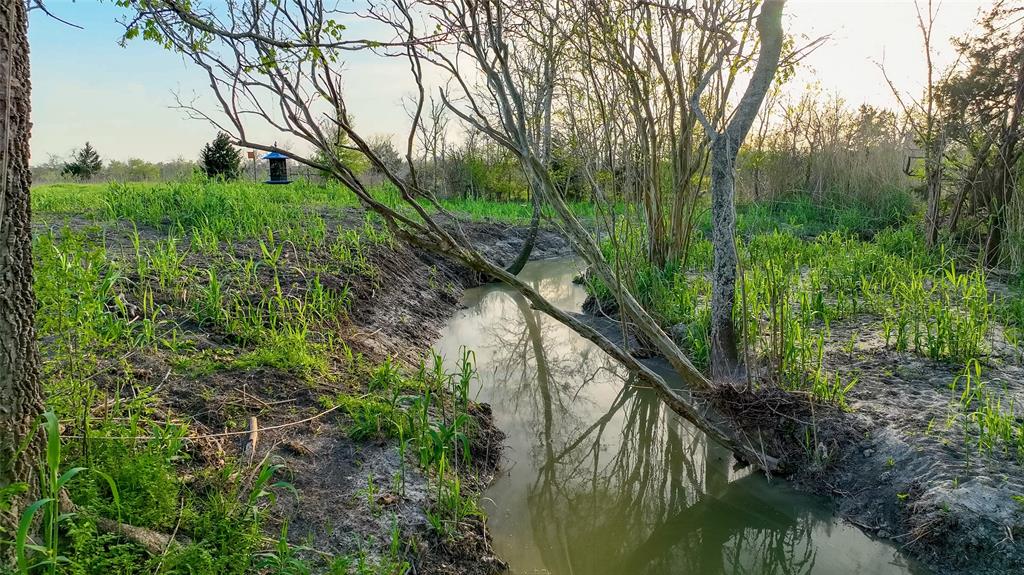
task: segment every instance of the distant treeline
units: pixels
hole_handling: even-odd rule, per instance
[[[199,168],[198,162],[181,158],[165,162],[149,162],[135,157],[125,161],[113,160],[103,162],[99,170],[85,178],[77,177],[65,170],[69,160],[52,154],[46,162],[32,167],[33,184],[42,184],[66,181],[87,181],[100,182],[111,181],[134,182],[159,181],[172,181],[192,178]]]

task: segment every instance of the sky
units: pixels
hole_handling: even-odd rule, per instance
[[[182,111],[174,108],[176,92],[185,100],[207,101],[209,90],[205,75],[184,63],[181,57],[147,42],[133,41],[123,48],[117,44],[124,27],[117,22],[121,14],[111,0],[48,0],[49,10],[83,29],[70,28],[34,10],[30,16],[33,120],[32,163],[43,163],[52,155],[65,156],[88,140],[105,159],[163,161],[179,158],[195,159],[202,144],[212,139],[217,130],[202,120],[187,119]],[[878,67],[882,62],[899,89],[919,93],[926,77],[914,3],[909,0],[788,0],[784,25],[800,44],[827,34],[830,39],[803,61],[803,68],[785,89],[796,94],[813,81],[824,91],[839,93],[852,107],[863,103],[895,108],[896,102]],[[385,62],[368,54],[357,54],[346,60],[346,96],[359,129],[370,134],[401,134],[406,129],[407,119],[401,103],[412,87],[405,68],[395,61]],[[975,18],[991,1],[946,0],[941,2],[934,32],[939,67],[950,63],[956,58],[948,38],[970,32]],[[276,141],[276,134],[255,132],[266,141]]]

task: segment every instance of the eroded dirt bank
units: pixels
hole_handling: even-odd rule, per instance
[[[182,352],[157,348],[110,360],[96,381],[101,389],[123,393],[123,381],[131,379],[133,391],[152,387],[157,417],[187,423],[192,438],[187,447],[191,459],[181,471],[189,482],[189,467],[222,468],[228,460],[249,468],[264,460],[283,466],[284,479],[294,487],[298,497],[281,495],[269,520],[267,536],[276,538],[286,524],[288,538],[303,556],[350,556],[379,566],[395,559],[409,561],[414,573],[469,574],[501,572],[505,565],[492,553],[484,522],[469,515],[447,536],[440,536],[427,519],[438,494],[409,453],[401,456],[397,439],[384,434],[353,438],[351,414],[336,407],[329,409],[325,398],[366,396],[373,367],[392,360],[407,370],[415,370],[458,305],[463,291],[484,279],[452,263],[394,241],[367,243],[357,266],[339,267],[329,254],[303,251],[298,245],[284,241],[276,264],[260,266],[253,272],[264,287],[279,282],[283,299],[308,293],[313,278],[327,290],[347,293],[347,312],[333,322],[330,336],[345,344],[334,346],[323,372],[304,373],[263,365],[244,365],[239,341],[181,312],[183,295],[170,289],[156,291],[152,298],[163,308],[161,322],[175,325]],[[36,225],[36,233],[68,227],[105,246],[107,257],[125,269],[134,269],[136,253],[168,240],[167,230],[136,226],[127,221],[103,222],[59,218]],[[502,434],[493,426],[488,406],[472,404],[468,414],[474,421],[469,461],[458,467],[466,491],[482,490],[497,468]],[[459,225],[487,256],[501,263],[513,261],[528,230],[496,222],[466,222]],[[176,247],[182,269],[213,269],[213,260],[260,260],[263,247],[258,240],[235,241],[218,253],[203,252],[186,234]],[[367,219],[360,209],[324,214],[329,240],[349,231],[360,233]],[[569,254],[569,244],[556,233],[542,228],[533,253],[535,259]],[[126,291],[109,311],[141,319],[145,304]],[[243,433],[254,417],[260,429],[255,451],[245,450],[251,435]],[[243,300],[255,298],[259,285],[250,293],[233,294]]]
[[[466,517],[455,539],[439,536],[430,526],[426,512],[434,505],[434,491],[408,454],[404,462],[394,440],[354,441],[337,422],[314,423],[289,430],[271,438],[272,456],[288,468],[300,497],[296,505],[285,505],[280,520],[290,522],[293,540],[333,554],[343,554],[365,549],[378,554],[385,554],[395,528],[414,547],[403,551],[417,573],[458,574],[486,574],[505,571],[505,564],[492,550],[484,521]],[[347,344],[374,364],[392,357],[413,370],[437,339],[438,333],[459,306],[463,291],[487,279],[433,254],[415,250],[396,242],[393,247],[373,253],[373,262],[380,275],[371,282],[359,277],[349,279],[352,295],[350,330],[341,336]],[[479,492],[491,481],[499,463],[502,433],[492,425],[489,406],[482,405],[471,408],[478,430],[473,439],[471,467],[461,470],[467,488]],[[462,229],[484,255],[503,265],[515,260],[528,229],[496,222],[461,222]],[[542,228],[531,257],[539,259],[570,254],[570,246],[558,233]],[[399,472],[406,476],[400,490],[394,483]]]

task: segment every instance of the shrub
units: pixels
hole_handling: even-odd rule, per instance
[[[103,164],[98,154],[88,141],[84,147],[77,151],[71,161],[64,164],[61,173],[62,176],[75,178],[81,180],[87,180],[99,172]]]
[[[231,143],[230,137],[224,133],[219,133],[214,140],[203,147],[200,158],[202,168],[208,177],[229,180],[233,180],[239,177],[240,170],[241,154]]]

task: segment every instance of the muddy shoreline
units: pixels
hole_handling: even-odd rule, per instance
[[[848,396],[848,409],[814,403],[778,389],[762,367],[755,390],[725,390],[707,395],[687,390],[702,409],[725,421],[780,459],[784,470],[779,474],[800,489],[830,498],[839,516],[872,536],[890,542],[933,573],[955,575],[1024,572],[1024,506],[1024,480],[1017,455],[993,450],[979,454],[962,422],[951,418],[951,385],[963,372],[964,366],[886,349],[878,319],[865,315],[833,325],[826,346],[826,356],[844,381],[858,380]],[[987,337],[991,354],[981,362],[986,384],[1000,389],[1017,405],[1024,403],[1024,364],[1020,349],[1006,343],[998,326]],[[584,306],[585,316],[615,342],[622,339],[614,305],[601,304],[590,297]],[[668,365],[656,352],[632,340],[633,351],[648,362]]]

